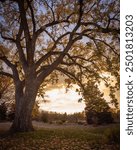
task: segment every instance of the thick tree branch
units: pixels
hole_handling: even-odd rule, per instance
[[[28,25],[26,15],[26,11],[24,7],[25,3],[25,1],[23,0],[18,0],[20,15],[21,19],[21,23],[24,31],[26,42],[26,44],[30,42],[30,38],[31,39]]]
[[[28,24],[26,14],[25,3],[27,2],[24,0],[18,0],[19,10],[20,11],[21,23],[24,33],[25,36],[26,46],[27,59],[28,65],[32,65],[33,63],[34,50],[32,50],[32,41],[30,33]]]
[[[36,28],[36,24],[34,14],[33,7],[32,9],[31,2],[28,0],[27,1],[27,3],[31,13],[32,22],[33,26],[33,33],[35,33]]]
[[[21,45],[20,41],[16,41],[17,51],[18,49],[19,58],[21,62],[22,66],[24,70],[25,72],[27,67],[27,64],[28,66],[27,61],[24,54],[23,49]]]
[[[20,61],[24,70],[25,71],[28,64],[27,63],[27,59],[26,61],[25,55],[23,51],[23,49],[21,43],[23,31],[23,25],[21,24],[23,24],[21,20],[20,25],[18,32],[16,36],[16,43],[15,41],[17,49],[19,56]]]

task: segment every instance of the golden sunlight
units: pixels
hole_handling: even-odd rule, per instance
[[[48,102],[46,103],[42,103],[40,104],[40,108],[41,110],[57,112],[61,113],[65,113],[65,111],[68,115],[69,114],[77,112],[82,112],[84,110],[85,106],[84,102],[80,102],[80,104],[78,101],[82,96],[78,94],[75,90],[75,87],[68,89],[67,93],[66,90],[66,88],[64,87],[61,88],[55,88],[48,91],[46,93],[47,98]]]

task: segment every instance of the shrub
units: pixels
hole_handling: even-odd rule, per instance
[[[107,112],[103,111],[105,112],[100,112],[94,113],[89,111],[89,112],[86,113],[87,121],[88,124],[96,124],[94,125],[101,124],[108,124],[113,123],[114,120],[113,119],[111,112]]]
[[[88,111],[87,113],[86,111],[86,120],[88,124],[93,124],[94,123],[93,118],[94,114],[92,112]]]
[[[64,121],[60,120],[58,120],[55,122],[59,125],[65,124],[64,123]]]
[[[41,121],[43,121],[45,123],[49,122],[48,121],[48,113],[46,112],[42,112],[41,115]]]
[[[112,114],[114,119],[114,122],[119,123],[120,123],[120,111],[118,110],[117,112],[113,112]]]
[[[113,123],[114,120],[112,116],[111,112],[101,112],[97,114],[98,122],[98,124],[108,124]]]

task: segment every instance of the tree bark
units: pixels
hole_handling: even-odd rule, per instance
[[[30,107],[29,109],[26,102],[26,105],[25,105],[21,107],[21,111],[20,112],[16,111],[15,113],[15,117],[12,125],[10,129],[11,132],[24,132],[33,131],[34,129],[32,124],[31,115],[31,111],[29,111]]]
[[[34,129],[32,123],[32,112],[35,102],[36,97],[37,95],[38,89],[35,80],[30,80],[29,78],[29,81],[25,83],[25,87],[23,86],[18,85],[16,88],[15,93],[15,97],[16,101],[15,116],[13,123],[10,129],[11,132],[24,132],[33,131]]]

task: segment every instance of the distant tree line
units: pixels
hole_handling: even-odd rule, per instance
[[[86,124],[85,115],[85,113],[83,112],[79,112],[71,114],[63,113],[51,112],[45,111],[43,111],[39,114],[41,115],[37,118],[46,123],[52,123],[50,124],[54,123],[58,124],[71,123]]]
[[[33,120],[42,122],[46,123],[55,124],[61,124],[74,123],[82,125],[90,124],[94,125],[107,124],[115,122],[119,122],[120,114],[119,116],[119,111],[116,112],[116,111],[112,109],[109,111],[99,112],[87,111],[72,113],[74,114],[61,113],[46,111],[39,111],[39,109],[38,104],[36,104],[33,110],[32,114]],[[5,102],[4,102],[0,104],[0,122],[7,121],[12,121],[14,120],[15,112],[15,106],[16,105],[12,104],[9,109],[9,105],[8,107]]]

